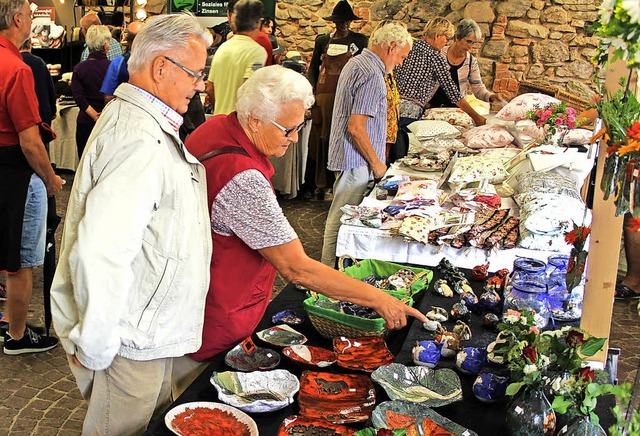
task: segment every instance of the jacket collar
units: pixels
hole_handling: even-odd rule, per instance
[[[121,99],[138,107],[151,115],[165,133],[173,138],[175,144],[182,152],[186,160],[190,163],[199,163],[197,159],[190,154],[184,147],[183,143],[180,139],[178,135],[169,122],[161,112],[139,92],[138,92],[134,86],[126,82],[124,82],[118,86],[114,93],[116,97]]]

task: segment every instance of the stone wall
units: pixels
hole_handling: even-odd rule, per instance
[[[589,31],[589,27],[597,19],[600,0],[416,0],[409,1],[396,0],[350,0],[355,12],[364,20],[353,22],[352,29],[369,35],[379,20],[391,18],[405,22],[413,36],[421,37],[423,25],[433,16],[445,16],[455,25],[462,18],[473,18],[480,26],[484,36],[482,46],[476,51],[485,84],[489,89],[514,95],[520,80],[541,81],[560,87],[569,80],[583,82],[593,88],[595,70],[590,60],[595,52],[597,41]],[[330,15],[337,0],[278,0],[276,7],[276,17],[280,32],[279,37],[286,47],[298,50],[310,58],[316,35],[332,30],[333,26],[322,18]]]

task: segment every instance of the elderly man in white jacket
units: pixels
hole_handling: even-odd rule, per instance
[[[82,434],[142,434],[153,415],[163,411],[170,402],[171,377],[174,359],[200,349],[211,248],[204,168],[184,147],[178,136],[183,113],[194,94],[204,90],[203,75],[208,47],[213,40],[208,32],[191,14],[154,17],[138,34],[129,62],[130,82],[120,85],[115,92],[116,98],[105,107],[93,131],[75,177],[65,221],[60,260],[51,291],[54,326],[69,357],[70,366],[82,394],[89,403]]]

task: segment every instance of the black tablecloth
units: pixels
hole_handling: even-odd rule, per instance
[[[493,404],[482,403],[475,398],[472,391],[472,385],[476,376],[459,373],[463,392],[463,400],[449,405],[436,408],[437,412],[457,423],[474,431],[480,436],[508,435],[504,424],[504,418],[509,396]],[[396,357],[396,362],[406,365],[413,365],[411,351],[415,341],[433,339],[433,334],[425,330],[421,323],[412,318],[406,328],[391,334],[387,341],[388,348]],[[224,363],[224,352],[212,360],[209,366],[170,407],[193,401],[206,401],[219,402],[216,390],[209,381],[211,374],[215,371],[234,371]],[[271,302],[256,331],[272,326],[271,317],[280,310],[289,309],[301,314],[305,313],[302,303],[306,296],[304,292],[297,290],[290,284]],[[299,409],[295,400],[294,403],[281,410],[264,414],[254,413],[250,415],[255,421],[262,436],[276,435],[281,422],[288,416],[297,414]],[[434,281],[441,277],[434,268],[434,278],[428,290],[423,292],[416,300],[415,306],[425,314],[433,306],[439,306],[450,310],[452,305],[459,301],[459,297],[447,298],[435,295],[432,291]],[[473,314],[471,320],[472,340],[463,342],[463,346],[483,347],[495,339],[496,333],[482,326],[482,316]],[[307,344],[332,349],[332,342],[320,336],[308,319],[302,325],[294,327],[308,338]],[[613,417],[609,410],[616,404],[613,397],[600,398],[598,406],[602,427],[606,429],[613,424]],[[164,417],[151,422],[146,434],[151,435],[169,435],[174,434],[165,427]],[[288,370],[299,377],[303,370],[281,354],[281,362],[278,368]],[[384,390],[374,383],[376,387],[377,404],[388,399]],[[455,367],[455,360],[442,358],[436,368]],[[330,372],[354,373],[335,364],[322,370]],[[278,348],[261,342],[254,333],[253,338],[255,345]],[[481,284],[470,282],[477,295],[482,293]],[[443,324],[450,332],[456,321],[448,321]],[[355,428],[362,428],[365,424],[351,425]]]

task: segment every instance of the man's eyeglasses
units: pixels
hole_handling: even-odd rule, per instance
[[[291,136],[294,132],[298,132],[303,128],[305,123],[304,121],[300,124],[294,127],[287,129],[281,125],[274,121],[271,121],[271,123],[281,130],[284,133],[285,137],[290,138]]]
[[[204,80],[206,76],[205,72],[203,72],[199,74],[188,68],[183,65],[170,57],[166,56],[162,56],[166,59],[178,67],[191,76],[195,79],[194,84],[195,85],[199,82]]]

